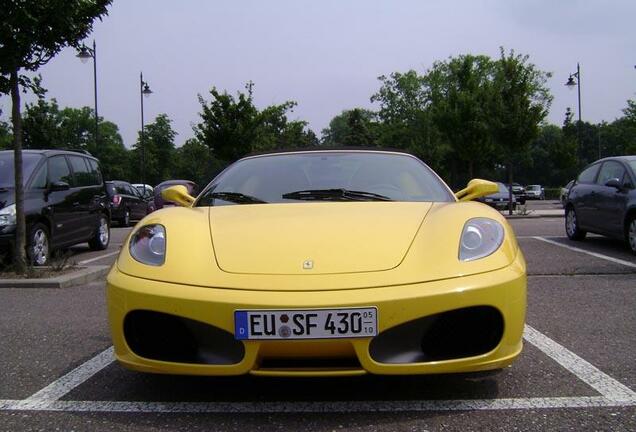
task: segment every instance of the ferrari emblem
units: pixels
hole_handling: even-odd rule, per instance
[[[314,260],[305,260],[303,263],[303,269],[308,270],[313,269],[314,264],[313,261]]]

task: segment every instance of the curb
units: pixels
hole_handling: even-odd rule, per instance
[[[76,271],[56,277],[37,279],[0,279],[0,288],[66,288],[79,285],[96,280],[104,276],[108,273],[110,266],[86,266],[80,268]]]
[[[511,215],[501,213],[507,219],[523,219],[544,218],[562,218],[566,215],[560,213],[558,214],[539,214],[517,215]]]

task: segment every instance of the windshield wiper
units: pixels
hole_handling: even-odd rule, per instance
[[[209,195],[212,198],[240,204],[254,204],[267,203],[267,202],[255,197],[235,192],[214,192]]]
[[[305,190],[295,191],[281,195],[285,199],[306,200],[335,200],[333,199],[344,201],[393,201],[392,199],[386,196],[369,192],[351,190],[340,188],[338,189],[325,189]]]

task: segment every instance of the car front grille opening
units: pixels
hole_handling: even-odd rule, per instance
[[[370,345],[370,353],[373,359],[382,363],[401,364],[448,360],[466,358],[486,354],[498,346],[503,335],[504,323],[502,315],[496,308],[489,306],[473,306],[440,313],[408,322],[385,331],[373,339]]]
[[[136,310],[127,314],[124,321],[124,336],[129,347],[137,355],[147,359],[182,363],[197,364],[229,365],[239,363],[243,358],[245,353],[243,344],[235,339],[232,334],[221,329],[201,322],[165,313],[145,310]]]

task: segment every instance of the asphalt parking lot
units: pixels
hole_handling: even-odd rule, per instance
[[[591,235],[585,242],[572,242],[563,236],[563,218],[511,219],[528,264],[528,312],[523,355],[510,367],[496,373],[403,377],[368,376],[332,379],[281,379],[246,376],[242,377],[209,378],[149,375],[127,371],[113,361],[107,324],[103,281],[67,289],[0,289],[0,430],[131,430],[380,430],[384,431],[439,430],[587,430],[636,431],[636,260],[622,243]],[[116,251],[129,230],[114,228],[111,249],[94,254],[75,248],[77,260],[100,264],[113,263]]]

